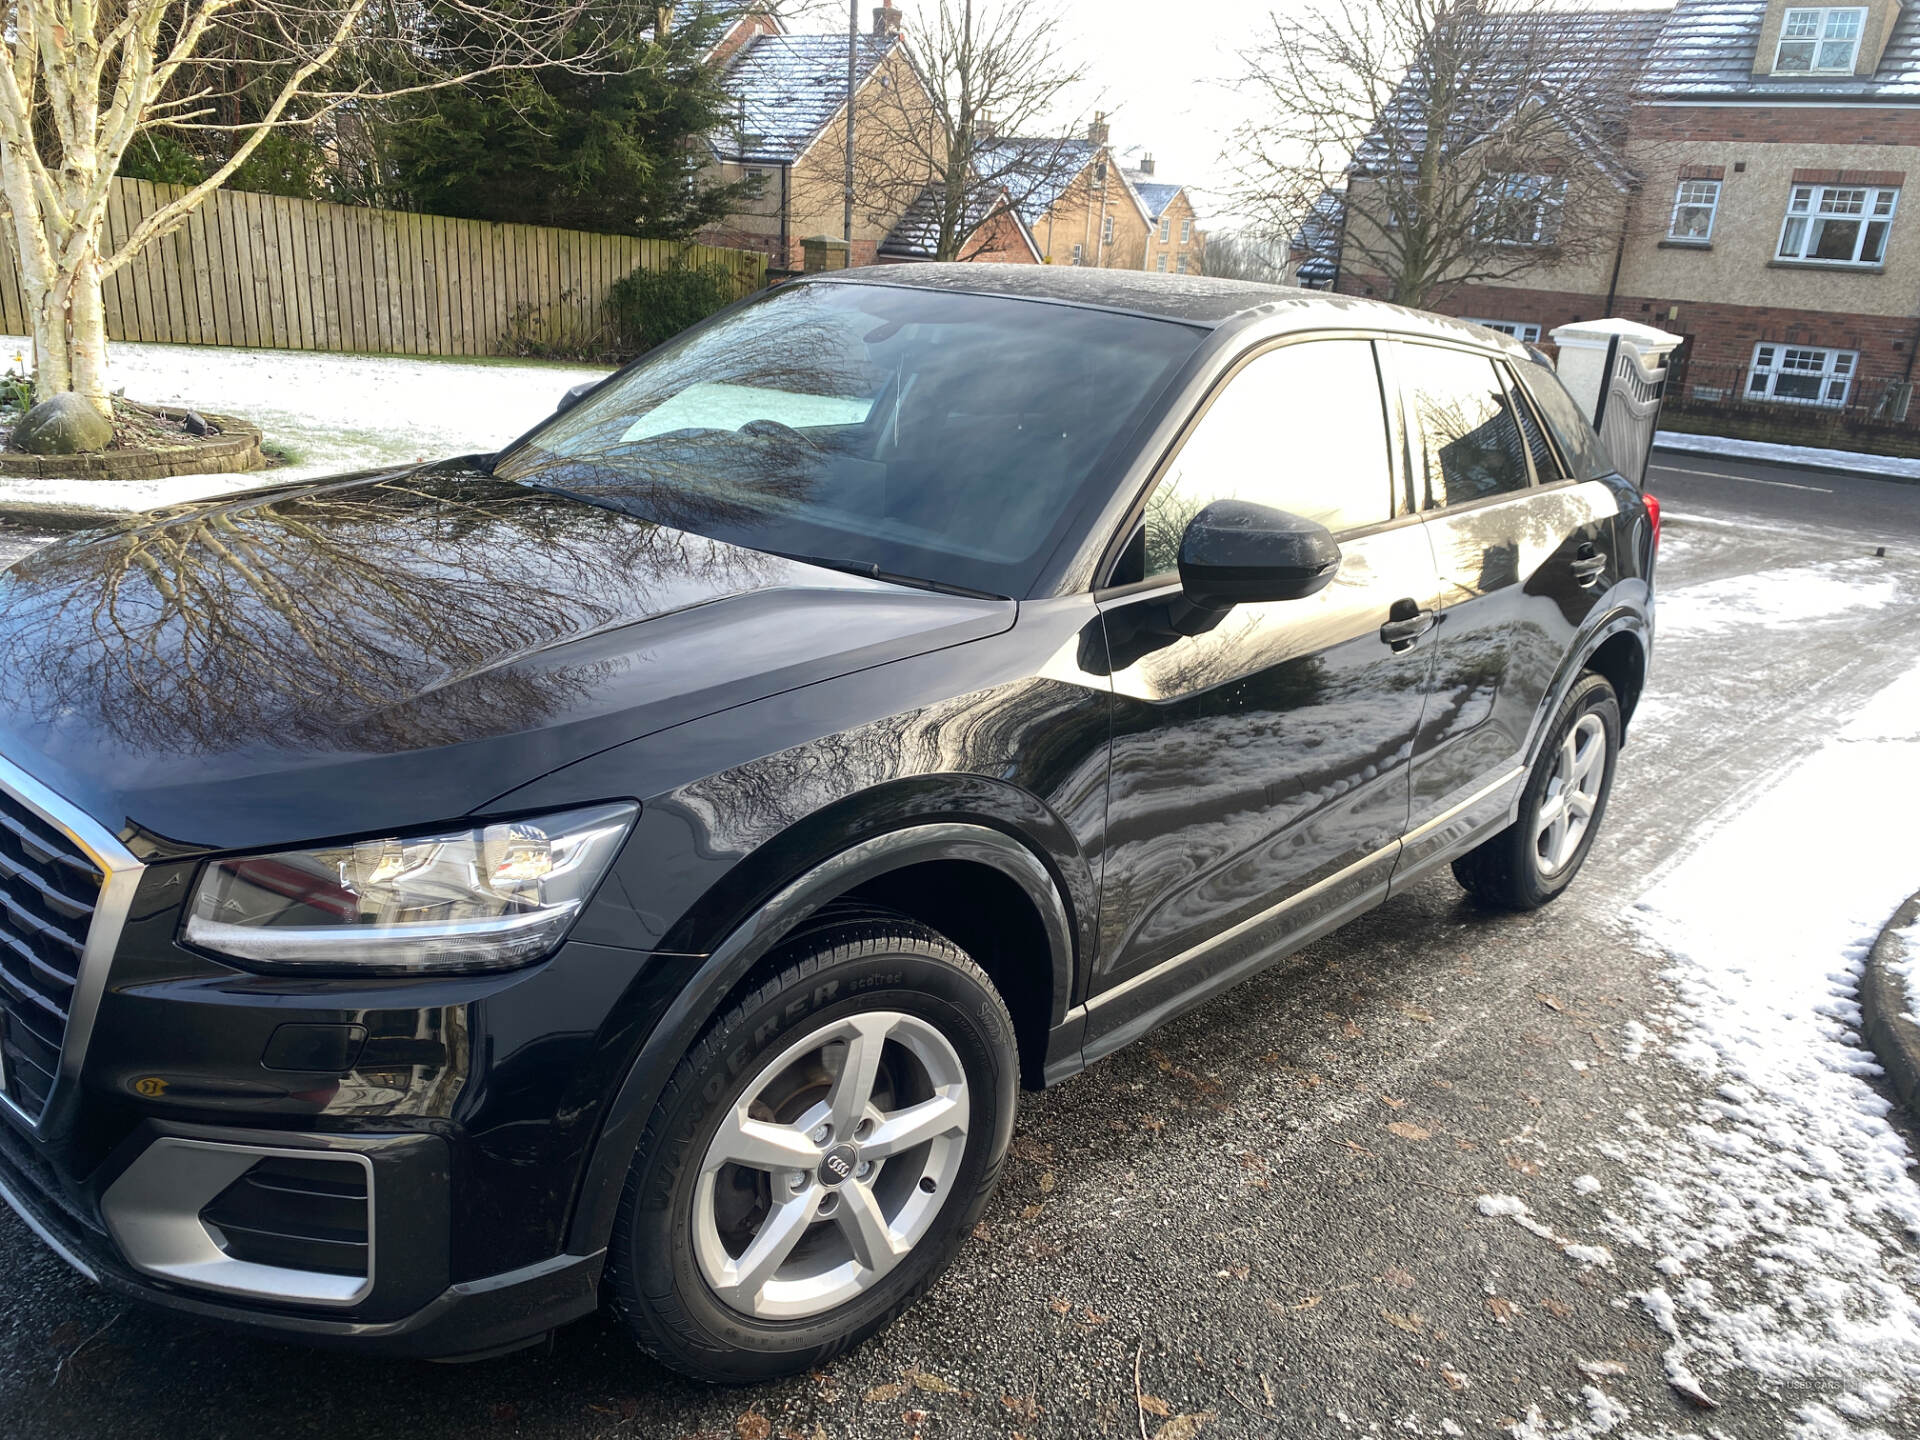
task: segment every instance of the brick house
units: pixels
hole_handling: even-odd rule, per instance
[[[1663,13],[1632,92],[1626,155],[1636,181],[1614,215],[1584,214],[1579,223],[1615,226],[1615,258],[1570,272],[1544,253],[1540,267],[1507,283],[1458,287],[1435,307],[1534,339],[1569,321],[1618,314],[1687,336],[1668,398],[1667,419],[1675,425],[1773,438],[1871,444],[1891,426],[1912,424],[1907,405],[1920,326],[1920,224],[1901,213],[1908,172],[1920,171],[1920,9],[1889,0],[1682,0]]]
[[[1198,214],[1186,186],[1158,178],[1152,155],[1143,155],[1134,168],[1123,168],[1122,174],[1146,208],[1151,227],[1141,267],[1159,273],[1204,273],[1204,235],[1198,227]]]
[[[1129,169],[1110,143],[1110,131],[1104,115],[1096,115],[1083,137],[1010,137],[998,140],[988,149],[987,162],[993,173],[1006,173],[1019,184],[1014,200],[1046,264],[1201,273],[1205,241],[1189,191],[1156,176],[1151,155]]]
[[[718,181],[758,180],[758,194],[699,236],[704,243],[764,251],[775,273],[802,269],[806,238],[843,236],[849,39],[846,33],[793,34],[769,11],[749,5],[716,46],[712,58],[725,66],[723,83],[739,109],[732,129],[708,138],[712,168]],[[934,196],[900,186],[900,154],[880,152],[892,144],[888,128],[923,113],[928,127],[938,123],[937,111],[901,30],[900,13],[888,0],[873,11],[872,30],[858,38],[853,79],[856,195],[849,264],[900,263],[933,258]],[[1014,209],[1003,200],[978,208],[961,259],[1034,264],[1039,255]],[[888,125],[860,124],[860,112],[885,103]],[[889,177],[886,185],[861,183],[862,173]]]

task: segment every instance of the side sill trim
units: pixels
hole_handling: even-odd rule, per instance
[[[1403,836],[1402,844],[1411,844],[1503,789],[1511,785],[1526,773],[1526,767],[1516,765],[1482,788],[1439,814],[1432,817]]]
[[[1208,952],[1274,920],[1289,910],[1303,904],[1362,871],[1394,856],[1404,842],[1394,840],[1317,882],[1196,945],[1130,977],[1093,997],[1085,1008],[1090,1012],[1197,959]]]

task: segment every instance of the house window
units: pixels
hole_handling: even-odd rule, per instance
[[[1541,331],[1539,324],[1491,319],[1468,317],[1462,317],[1467,323],[1474,324],[1511,336],[1525,343],[1538,343]]]
[[[1677,186],[1668,235],[1672,239],[1691,242],[1707,242],[1711,236],[1721,189],[1720,180],[1682,180]]]
[[[1878,265],[1884,258],[1887,237],[1899,193],[1896,188],[1848,186],[1794,185],[1777,252],[1780,259],[1845,264]]]
[[[1077,243],[1072,246],[1072,256],[1071,263],[1075,266],[1081,266],[1084,262],[1084,248],[1082,244]]]
[[[1176,269],[1178,274],[1187,274],[1189,270],[1189,256],[1183,252],[1177,258],[1177,262]]]
[[[1568,184],[1564,178],[1518,174],[1496,177],[1483,184],[1476,198],[1474,223],[1476,236],[1484,241],[1499,244],[1544,246],[1554,244]]]
[[[1182,220],[1180,236],[1180,244],[1184,246],[1190,243],[1192,236],[1193,220],[1189,217]]]
[[[1858,352],[1823,348],[1760,344],[1755,349],[1745,391],[1749,397],[1787,403],[1839,407],[1847,403],[1857,366]]]
[[[1156,259],[1156,271],[1160,273],[1166,273],[1167,269],[1167,255],[1161,252]]]
[[[1855,68],[1867,10],[1863,8],[1791,8],[1785,11],[1773,68],[1774,72],[1831,73],[1852,73]]]
[[[1108,215],[1103,217],[1101,236],[1102,244],[1112,244],[1115,236],[1115,221],[1113,216]]]
[[[1163,216],[1160,221],[1159,228],[1159,241],[1164,244],[1169,240],[1171,231],[1171,216]]]

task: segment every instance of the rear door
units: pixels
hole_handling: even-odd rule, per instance
[[[1438,641],[1429,698],[1414,746],[1411,771],[1411,831],[1400,865],[1405,870],[1503,816],[1518,791],[1531,737],[1550,706],[1574,639],[1614,576],[1610,522],[1619,505],[1610,486],[1572,480],[1507,364],[1480,351],[1406,341],[1395,343],[1393,363],[1405,400],[1420,498],[1440,583]]]
[[[1101,911],[1101,954],[1088,1035],[1119,1030],[1118,1044],[1209,980],[1223,978],[1319,919],[1355,909],[1383,892],[1408,814],[1408,762],[1432,649],[1432,635],[1382,636],[1397,603],[1407,612],[1431,608],[1436,586],[1429,546],[1396,463],[1398,418],[1384,407],[1373,343],[1361,337],[1290,342],[1248,358],[1213,394],[1150,495],[1114,589],[1100,595],[1115,688],[1110,804]],[[1227,497],[1253,501],[1320,521],[1336,534],[1343,554],[1336,580],[1306,599],[1197,611],[1183,600],[1174,568],[1184,524],[1208,504]]]

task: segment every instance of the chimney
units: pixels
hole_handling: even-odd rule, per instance
[[[1141,174],[1150,177],[1155,173],[1155,163],[1152,155],[1148,153],[1141,156],[1138,167]]]
[[[875,8],[872,13],[872,31],[875,36],[888,38],[897,36],[901,33],[903,21],[901,13],[890,0],[883,0],[882,4]]]
[[[1094,119],[1088,126],[1087,136],[1089,143],[1105,146],[1109,141],[1110,131],[1105,112],[1096,112]]]

